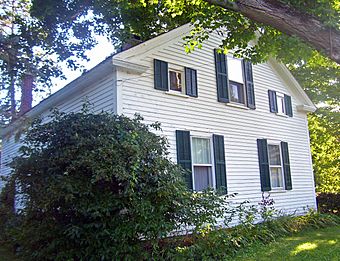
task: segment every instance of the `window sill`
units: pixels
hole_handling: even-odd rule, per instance
[[[274,189],[268,192],[271,193],[275,193],[273,194],[278,193],[285,193],[288,191],[284,189]]]
[[[278,116],[288,118],[289,116],[285,114],[281,113],[274,113]]]
[[[165,91],[164,93],[168,95],[176,96],[184,98],[188,98],[191,97],[187,95],[179,92],[173,91]]]
[[[246,106],[247,105],[239,104],[230,102],[225,104],[227,105],[225,106],[229,106],[242,109],[249,110],[251,109]]]

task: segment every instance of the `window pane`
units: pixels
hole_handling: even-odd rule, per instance
[[[211,164],[211,158],[210,141],[209,139],[197,138],[193,138],[192,141],[193,160],[193,164]]]
[[[170,85],[170,89],[176,91],[182,91],[182,74],[181,72],[173,71],[169,71]]]
[[[271,165],[281,165],[280,152],[280,146],[278,145],[268,145],[269,159],[270,166]]]
[[[277,101],[278,113],[280,113],[284,114],[285,112],[285,106],[284,97],[280,96],[277,96]]]
[[[228,74],[229,80],[234,81],[240,83],[244,83],[243,77],[243,73],[242,60],[240,59],[229,57],[227,58],[228,68]]]
[[[282,169],[278,167],[272,167],[270,168],[271,178],[271,184],[272,188],[283,187],[283,180],[282,173]]]
[[[213,187],[211,167],[205,166],[195,166],[194,168],[194,172],[195,190],[197,191],[201,191],[210,187]]]
[[[230,97],[231,101],[244,104],[244,89],[242,84],[235,83],[233,82],[229,82],[230,86]]]

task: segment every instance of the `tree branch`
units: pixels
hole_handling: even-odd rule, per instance
[[[301,12],[293,7],[275,0],[238,0],[235,2],[231,2],[227,0],[204,0],[209,3],[230,10],[239,12],[250,19],[254,21],[268,25],[288,35],[298,37],[308,44],[324,54],[334,61],[340,64],[340,31],[335,28],[328,27],[315,17],[307,13]]]

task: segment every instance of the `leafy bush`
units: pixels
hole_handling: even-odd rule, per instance
[[[14,188],[14,184],[11,182],[7,182],[5,186],[2,189],[0,195],[0,242],[2,241],[6,241],[9,239],[8,228],[11,227],[11,224],[14,220],[15,213],[14,212],[14,194],[15,196]]]
[[[105,113],[95,115],[87,112],[65,114],[55,111],[51,121],[44,124],[40,121],[35,121],[24,137],[24,145],[20,149],[21,155],[11,163],[14,170],[12,177],[16,182],[24,207],[20,213],[21,223],[12,231],[13,243],[20,245],[20,253],[25,260],[91,260],[104,260],[142,258],[156,258],[163,238],[167,237],[170,232],[191,228],[193,232],[200,229],[208,224],[213,226],[217,225],[217,218],[230,213],[224,197],[220,197],[215,192],[195,193],[187,191],[183,177],[184,171],[168,159],[167,143],[165,139],[151,132],[150,127],[159,130],[159,124],[145,125],[141,123],[142,118],[137,115],[134,119]]]
[[[187,260],[233,260],[233,258],[240,250],[251,246],[255,244],[264,244],[276,240],[277,238],[289,235],[311,228],[321,228],[334,225],[340,225],[340,218],[333,215],[319,214],[311,211],[308,215],[296,217],[284,216],[254,225],[255,224],[242,224],[232,228],[226,229],[222,228],[217,230],[205,231],[193,238],[191,238],[190,245],[181,244],[177,243],[177,247],[168,250],[168,252],[164,255],[164,259]]]
[[[167,159],[166,140],[150,132],[149,127],[159,129],[158,125],[147,126],[141,123],[140,116],[132,120],[125,117],[102,113],[98,115],[87,113],[76,113],[66,114],[55,112],[54,117],[49,123],[43,124],[39,121],[35,122],[26,135],[24,145],[20,150],[21,154],[13,163],[14,173],[13,177],[17,183],[25,205],[22,213],[23,221],[16,234],[25,260],[78,260],[86,257],[87,260],[101,260],[124,256],[128,257],[141,252],[141,239],[153,241],[164,236],[186,221],[187,192],[181,176],[181,170]]]
[[[317,194],[318,210],[322,213],[326,213],[340,215],[340,194],[338,193],[319,193]]]

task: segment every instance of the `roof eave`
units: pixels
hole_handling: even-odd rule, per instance
[[[105,60],[90,70],[74,80],[70,83],[41,102],[35,106],[29,111],[19,118],[7,126],[0,129],[0,133],[1,137],[7,136],[12,133],[16,130],[25,122],[27,122],[27,119],[32,119],[36,118],[45,112],[51,109],[57,105],[64,100],[70,97],[75,93],[83,88],[92,84],[99,78],[106,76],[109,73],[113,71],[112,57],[110,57]]]

